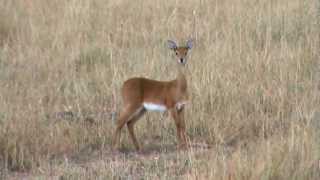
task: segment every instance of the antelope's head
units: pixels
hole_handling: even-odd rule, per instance
[[[173,50],[177,58],[179,64],[185,65],[187,61],[187,56],[188,52],[192,47],[193,43],[192,45],[192,40],[188,40],[185,46],[177,46],[175,42],[171,40],[168,40],[168,45],[169,49]]]

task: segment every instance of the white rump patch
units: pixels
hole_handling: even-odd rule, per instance
[[[167,110],[166,106],[152,103],[143,103],[144,108],[151,111],[158,111],[163,112]]]

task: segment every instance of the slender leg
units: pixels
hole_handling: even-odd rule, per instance
[[[186,129],[185,125],[184,116],[184,110],[182,109],[178,109],[174,108],[170,110],[173,118],[174,119],[177,130],[177,135],[179,142],[179,148],[186,148],[187,144],[186,134],[185,129]]]
[[[140,147],[139,143],[136,138],[134,131],[134,125],[143,115],[146,111],[145,109],[141,109],[139,113],[132,118],[127,124],[127,129],[128,127],[129,134],[134,145],[137,151],[140,151]]]
[[[128,106],[124,108],[124,109],[120,114],[119,118],[117,122],[117,126],[114,134],[113,141],[113,148],[114,150],[118,148],[118,146],[120,143],[121,130],[125,124],[133,118],[137,112],[141,107],[137,106]]]
[[[179,118],[180,118],[180,131],[181,143],[182,141],[181,146],[182,148],[186,148],[187,146],[186,128],[184,116],[184,108],[183,108],[179,110],[177,110]]]

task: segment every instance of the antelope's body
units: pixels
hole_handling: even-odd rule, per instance
[[[185,77],[181,74],[177,79],[170,81],[159,81],[143,78],[133,78],[126,81],[125,82],[122,89],[122,95],[124,104],[140,106],[144,106],[144,108],[148,110],[153,110],[152,105],[155,106],[163,107],[167,110],[177,107],[184,103],[186,103],[188,99],[187,90],[187,83]],[[158,111],[162,111],[160,107]]]
[[[174,119],[177,129],[177,134],[179,141],[181,147],[185,147],[187,143],[186,139],[184,118],[183,114],[184,106],[188,100],[187,83],[185,75],[182,69],[186,62],[186,56],[188,51],[192,46],[191,41],[188,41],[187,46],[183,47],[177,47],[173,41],[168,41],[170,49],[174,50],[178,59],[179,70],[176,79],[169,81],[160,81],[143,78],[132,78],[125,81],[122,87],[123,108],[120,114],[114,136],[113,145],[115,149],[120,141],[120,132],[123,126],[127,123],[129,134],[137,150],[140,150],[140,146],[136,138],[133,127],[135,123],[147,110],[152,111],[169,111]]]

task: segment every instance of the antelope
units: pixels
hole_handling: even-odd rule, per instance
[[[188,40],[185,46],[177,46],[175,42],[171,40],[167,40],[168,48],[174,51],[176,58],[177,56],[178,73],[176,79],[169,81],[160,81],[139,77],[131,78],[125,81],[122,87],[122,93],[123,107],[116,124],[116,128],[113,139],[113,149],[117,149],[120,142],[120,138],[121,130],[126,123],[129,135],[137,151],[140,151],[140,146],[134,132],[134,125],[143,115],[147,111],[161,111],[159,112],[169,111],[176,125],[178,142],[178,148],[187,148],[187,139],[185,130],[186,128],[184,117],[184,107],[188,100],[187,81],[184,72],[188,52],[192,47],[192,40]]]

